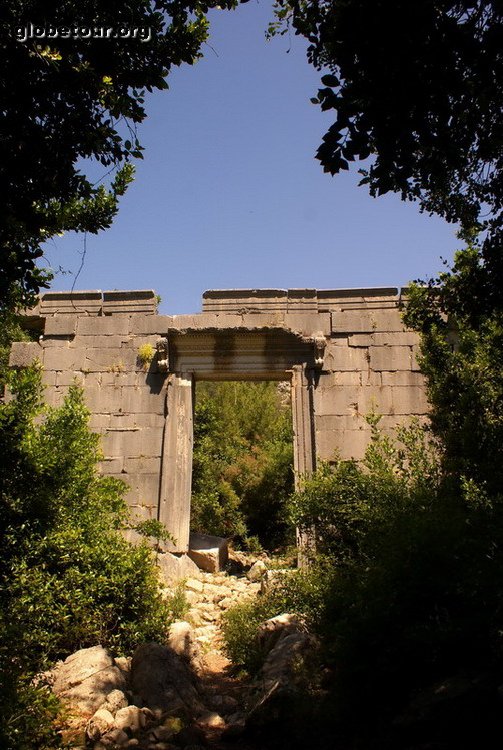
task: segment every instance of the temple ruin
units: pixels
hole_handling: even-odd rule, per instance
[[[382,416],[381,425],[386,430],[428,411],[423,379],[416,361],[418,335],[404,327],[400,310],[405,294],[397,288],[371,288],[367,289],[215,290],[204,292],[201,313],[190,315],[158,315],[154,291],[107,291],[50,292],[42,295],[38,305],[26,315],[27,324],[41,332],[38,342],[13,343],[10,365],[22,368],[37,359],[42,363],[47,404],[59,405],[72,381],[82,384],[91,416],[91,428],[102,435],[102,471],[128,482],[128,502],[138,519],[159,518],[178,541],[174,551],[183,552],[188,549],[191,488],[194,390],[199,380],[290,380],[294,429],[294,466],[297,479],[313,471],[319,459],[361,458],[371,435],[365,416],[373,409]]]

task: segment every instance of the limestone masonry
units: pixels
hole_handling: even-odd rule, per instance
[[[381,425],[388,430],[414,416],[424,416],[428,410],[423,380],[416,361],[418,335],[404,328],[400,311],[403,295],[396,287],[346,290],[214,290],[203,293],[203,313],[191,315],[157,315],[154,291],[52,292],[42,295],[36,308],[27,312],[27,325],[40,330],[39,343],[13,343],[10,361],[12,367],[25,367],[37,358],[42,363],[47,404],[59,405],[72,381],[82,383],[91,415],[91,428],[101,434],[104,457],[102,471],[125,480],[129,484],[128,502],[138,518],[160,518],[177,539],[176,551],[187,550],[189,534],[194,389],[199,380],[291,380],[295,469],[298,477],[313,471],[318,459],[332,459],[337,451],[342,458],[361,458],[371,433],[364,416],[373,409],[382,415]]]

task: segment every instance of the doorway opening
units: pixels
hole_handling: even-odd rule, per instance
[[[283,550],[295,542],[295,533],[288,522],[287,503],[295,485],[291,381],[227,381],[220,382],[199,381],[195,384],[194,413],[194,437],[192,471],[191,531],[223,537],[232,538],[236,545],[251,552]]]

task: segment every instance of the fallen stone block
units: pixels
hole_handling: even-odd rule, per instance
[[[212,573],[220,572],[224,567],[228,559],[228,540],[219,537],[201,534],[192,533],[190,534],[188,555],[196,564],[200,569]]]
[[[195,562],[186,554],[176,555],[168,552],[158,554],[157,562],[163,581],[168,584],[173,584],[183,579],[192,577],[199,573],[199,569]]]

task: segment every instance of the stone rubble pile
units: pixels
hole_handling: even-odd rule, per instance
[[[208,676],[214,670],[215,660],[220,671],[230,664],[221,653],[222,639],[220,625],[222,613],[235,604],[259,593],[260,580],[251,581],[243,575],[214,574],[198,571],[184,581],[185,594],[189,605],[188,621],[178,621],[171,626],[166,645],[150,643],[139,646],[131,658],[114,658],[101,646],[82,649],[56,665],[49,675],[52,689],[67,707],[65,737],[79,747],[106,750],[133,748],[140,750],[167,750],[185,748],[194,750],[207,744],[207,736],[218,735],[230,726],[244,724],[244,716],[238,699],[228,694],[221,694]],[[167,596],[172,594],[172,586],[163,589]]]

